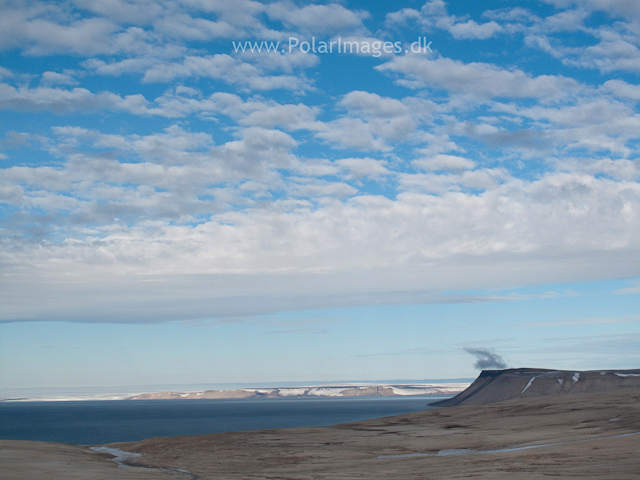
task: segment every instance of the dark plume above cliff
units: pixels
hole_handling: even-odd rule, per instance
[[[491,349],[465,347],[466,352],[476,357],[476,362],[474,363],[474,367],[481,370],[490,369],[506,369],[508,366],[500,355],[490,350]]]

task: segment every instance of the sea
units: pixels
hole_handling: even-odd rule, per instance
[[[0,402],[0,439],[49,441],[85,445],[98,445],[116,442],[139,441],[150,437],[207,434],[227,432],[298,427],[325,426],[403,414],[432,408],[429,404],[450,396],[397,397],[322,397],[225,399],[145,400],[119,400]]]

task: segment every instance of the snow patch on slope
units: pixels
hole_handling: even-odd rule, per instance
[[[522,389],[521,395],[529,388],[535,379],[536,378],[535,376],[531,378],[528,383],[523,390]]]
[[[305,394],[307,390],[308,389],[302,388],[289,388],[287,389],[279,389],[278,391],[278,395],[287,397],[288,396],[301,396]]]
[[[340,388],[313,388],[309,390],[308,394],[316,396],[342,396],[342,392],[347,388],[342,387]]]

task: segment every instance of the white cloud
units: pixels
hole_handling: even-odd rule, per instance
[[[51,71],[47,71],[42,74],[41,83],[48,85],[56,84],[61,85],[77,85],[80,83],[69,73],[60,73]]]
[[[181,42],[202,41],[218,38],[239,38],[252,34],[268,38],[282,37],[281,33],[270,30],[257,18],[266,8],[262,3],[247,0],[210,2],[195,0],[185,0],[178,2],[164,2],[109,0],[76,0],[72,3],[79,9],[75,11],[62,5],[37,3],[16,3],[4,10],[0,23],[0,48],[24,48],[27,53],[33,55],[46,55],[71,52],[76,54],[87,55],[149,52],[168,39]],[[218,16],[214,19],[204,18],[203,11],[207,15]]]
[[[131,73],[144,75],[141,80],[145,83],[167,83],[190,78],[209,78],[222,81],[246,90],[264,90],[281,89],[302,92],[314,89],[311,80],[301,73],[292,70],[312,66],[316,61],[313,55],[292,55],[276,53],[258,55],[241,54],[236,57],[226,54],[205,55],[201,56],[189,55],[182,57],[183,51],[177,48],[177,51],[155,52],[150,56],[140,56],[112,62],[107,62],[101,59],[90,59],[84,62],[84,66],[101,75],[118,76]],[[280,69],[288,73],[282,74],[274,74],[269,72]]]
[[[639,120],[632,105],[617,100],[608,95],[609,87],[620,90],[625,85],[614,83],[606,87],[592,88],[584,87],[560,102],[540,103],[529,107],[519,106],[516,102],[506,103],[493,102],[492,109],[496,112],[504,112],[517,122],[524,122],[530,126],[525,129],[502,128],[496,132],[487,131],[483,132],[472,123],[463,123],[461,128],[456,129],[456,134],[463,134],[478,138],[493,146],[502,147],[517,148],[524,153],[528,148],[532,154],[543,152],[567,155],[570,150],[587,148],[590,152],[600,155],[605,154],[627,157],[634,152],[634,144],[640,137],[638,130]],[[629,90],[625,89],[626,93],[633,94]]]
[[[429,108],[430,104],[419,99],[407,98],[402,101],[368,92],[362,91],[352,91],[344,96],[337,104],[347,109],[348,114],[335,120],[315,125],[311,129],[315,130],[317,137],[342,147],[364,150],[390,151],[392,143],[407,141],[417,132],[417,120],[422,120],[430,114]]]
[[[636,281],[634,281],[631,286],[615,291],[615,293],[620,294],[635,294],[640,293],[640,282]]]
[[[206,98],[202,98],[199,90],[179,86],[150,102],[141,95],[120,96],[111,92],[94,93],[83,88],[65,89],[45,86],[33,88],[23,87],[14,87],[5,83],[0,83],[0,109],[12,109],[20,111],[52,111],[58,114],[64,114],[78,111],[119,110],[142,116],[158,115],[169,118],[178,118],[196,114],[212,116],[223,114],[237,121],[240,125],[270,128],[278,126],[291,130],[307,129],[312,130],[322,129],[322,124],[315,119],[321,111],[316,107],[310,107],[303,104],[280,104],[272,100],[257,98],[245,100],[234,94],[217,92]],[[42,83],[60,82],[76,82],[71,76],[45,72]]]
[[[162,133],[145,136],[130,136],[108,135],[77,127],[56,127],[57,144],[49,146],[51,154],[68,159],[57,167],[11,167],[4,170],[4,177],[0,185],[3,201],[27,210],[35,209],[57,215],[71,231],[75,226],[87,223],[118,226],[118,219],[146,218],[139,224],[152,225],[157,222],[174,221],[180,223],[191,222],[200,216],[233,208],[250,206],[262,198],[270,198],[273,190],[281,191],[284,187],[277,169],[296,169],[299,165],[289,152],[297,143],[284,132],[255,128],[242,130],[237,139],[217,147],[209,134],[186,131],[174,125]],[[358,191],[349,185],[298,181],[289,193],[303,196],[316,194],[348,196]],[[131,161],[116,161],[110,151]],[[41,231],[46,231],[51,227],[46,219]],[[80,228],[84,235],[92,230]]]
[[[181,39],[188,41],[205,41],[220,38],[240,38],[244,32],[225,22],[219,21],[213,21],[202,18],[195,18],[189,15],[183,13],[177,14],[166,17],[154,22],[154,31],[166,37]]]
[[[431,171],[454,171],[454,172],[473,169],[476,165],[476,163],[466,158],[458,156],[443,154],[439,154],[431,157],[417,159],[412,162],[415,166],[421,169]]]
[[[634,272],[639,263],[640,193],[637,183],[620,182],[560,172],[531,181],[511,179],[494,185],[481,195],[453,191],[439,196],[410,191],[399,194],[395,200],[372,195],[358,196],[345,201],[329,200],[313,209],[307,202],[276,201],[262,208],[218,214],[200,225],[171,225],[165,222],[130,227],[114,224],[87,235],[74,234],[66,242],[44,245],[16,244],[4,252],[5,273],[19,263],[23,272],[34,268],[57,281],[28,287],[16,276],[4,291],[4,319],[32,317],[92,320],[147,321],[186,318],[208,318],[222,315],[368,303],[377,297],[379,302],[392,301],[392,292],[413,292],[417,300],[424,290],[482,288],[553,281],[581,281],[594,278],[617,278]],[[348,184],[294,181],[289,186],[296,195],[350,195]],[[154,291],[163,288],[163,311],[151,307],[144,316],[138,316],[139,308],[159,301]],[[118,282],[103,296],[105,278]],[[138,281],[137,275],[151,275],[152,283]],[[74,278],[73,283],[66,283],[56,272]],[[82,300],[69,303],[67,295],[76,295]],[[463,175],[454,181],[473,183]],[[132,283],[117,277],[125,273]],[[28,300],[38,294],[39,302]]]
[[[631,84],[621,80],[607,80],[602,86],[603,89],[609,91],[614,95],[619,98],[628,99],[636,101],[640,101],[640,86]]]
[[[443,195],[452,191],[461,191],[470,189],[482,191],[495,188],[510,176],[504,169],[478,169],[476,170],[461,170],[455,173],[440,173],[414,174],[402,173],[398,175],[399,184],[401,189],[417,192]]]
[[[287,26],[302,30],[314,34],[346,33],[362,27],[362,19],[366,18],[370,15],[365,11],[356,12],[352,11],[337,3],[332,3],[324,5],[307,5],[303,7],[298,7],[292,2],[287,1],[285,2],[276,2],[269,5],[267,11],[268,15],[273,19],[280,20]]]
[[[559,39],[549,34],[554,32],[543,23],[538,27],[533,29],[525,38],[525,43],[531,47],[538,48],[561,61],[566,66],[590,69],[597,69],[604,73],[608,73],[619,70],[635,72],[640,71],[640,51],[638,47],[640,36],[631,32],[627,28],[619,31],[610,27],[601,27],[594,29],[582,29],[588,34],[592,35],[597,42],[595,45],[581,46],[566,45]],[[566,25],[564,22],[559,25]]]
[[[7,49],[16,46],[24,46],[26,54],[33,55],[44,55],[65,52],[71,52],[84,55],[109,52],[111,46],[111,35],[118,30],[117,26],[107,20],[99,18],[88,18],[69,22],[65,24],[60,24],[44,18],[30,18],[37,8],[35,8],[30,12],[9,9],[4,10],[0,22],[0,49]]]
[[[636,45],[615,32],[602,31],[600,35],[601,40],[599,44],[592,46],[586,48],[579,58],[575,60],[569,59],[565,60],[566,63],[580,66],[584,68],[597,68],[603,72],[608,72],[620,70],[640,72],[640,51]]]
[[[175,79],[191,77],[219,79],[231,84],[242,86],[254,90],[263,90],[282,89],[298,91],[308,90],[312,88],[309,80],[303,76],[289,75],[267,75],[259,68],[254,65],[245,62],[226,54],[217,54],[212,56],[188,56],[178,63],[158,64],[146,69],[143,78],[143,82],[169,82]]]
[[[481,24],[479,24],[473,20],[468,20],[465,22],[446,22],[445,27],[455,39],[485,39],[493,37],[496,33],[501,32],[502,28],[497,22],[492,21]]]
[[[21,111],[38,111],[47,110],[62,114],[72,112],[77,110],[86,111],[108,109],[115,109],[129,111],[133,113],[142,114],[146,113],[146,101],[143,96],[138,94],[122,97],[111,92],[93,93],[84,88],[76,88],[69,90],[59,88],[43,87],[32,88],[24,87],[16,88],[5,83],[0,83],[0,109],[13,109]]]
[[[310,128],[315,121],[318,110],[302,104],[293,105],[267,104],[262,104],[261,107],[253,111],[243,118],[239,120],[240,124],[259,126],[269,128],[280,126],[293,130],[304,128]]]
[[[528,21],[538,21],[541,19],[530,10],[522,7],[507,7],[503,9],[485,11],[482,16],[486,18],[504,21],[516,21],[524,23]]]
[[[466,17],[459,17],[448,14],[445,2],[442,0],[430,0],[423,5],[420,11],[414,9],[406,8],[399,11],[387,14],[386,21],[387,25],[393,27],[400,28],[408,23],[416,22],[426,29],[431,30],[435,28],[441,29],[447,31],[456,39],[486,39],[494,36],[503,29],[495,20],[480,24],[473,20]]]
[[[535,98],[541,99],[559,97],[571,90],[575,90],[579,85],[575,80],[560,76],[542,75],[533,77],[520,70],[506,70],[491,64],[474,62],[466,64],[460,61],[444,58],[431,59],[415,55],[405,55],[393,59],[375,68],[380,71],[400,74],[406,77],[396,80],[399,84],[413,88],[435,87],[453,92],[464,93],[480,97]]]
[[[147,25],[160,18],[165,11],[165,8],[161,2],[148,1],[109,0],[74,0],[73,3],[80,8],[105,17],[117,23],[132,23],[140,25]]]
[[[256,126],[268,128],[279,126],[289,130],[310,129],[315,129],[317,125],[316,116],[320,113],[320,109],[316,107],[310,107],[302,103],[294,104],[282,104],[259,97],[254,97],[244,100],[240,96],[229,93],[217,92],[206,98],[202,98],[201,92],[195,89],[182,87],[178,87],[174,90],[169,90],[155,100],[154,105],[148,109],[148,113],[172,118],[188,116],[195,113],[207,116],[225,115],[245,126]]]
[[[387,26],[399,28],[403,27],[412,22],[420,22],[422,18],[420,13],[418,10],[409,8],[404,8],[398,11],[387,13],[385,20]]]
[[[532,119],[549,121],[560,126],[572,126],[595,125],[610,123],[623,118],[633,116],[633,110],[627,105],[618,102],[614,102],[603,99],[599,99],[594,101],[583,101],[576,105],[571,105],[556,107],[550,107],[538,105],[533,107],[519,110],[520,114]]]
[[[300,178],[299,179],[293,178],[291,182],[287,185],[287,190],[289,194],[295,197],[313,198],[317,201],[322,201],[327,197],[334,197],[342,199],[348,198],[353,196],[359,191],[354,187],[344,182],[331,182],[323,180]]]
[[[377,160],[367,157],[364,158],[348,158],[336,160],[335,163],[343,170],[347,172],[347,178],[352,179],[375,178],[379,178],[392,173],[385,167],[386,162],[381,160]]]
[[[367,151],[375,150],[380,151],[389,151],[392,149],[385,140],[373,132],[370,124],[360,119],[354,118],[344,117],[322,125],[315,134],[319,138],[342,147],[351,148]]]
[[[587,30],[584,24],[585,21],[590,14],[590,12],[582,8],[563,11],[553,15],[548,16],[540,20],[534,28],[533,30],[547,33],[564,32],[586,31]]]
[[[318,56],[311,53],[307,53],[297,50],[290,52],[283,53],[280,51],[271,51],[267,52],[255,52],[247,51],[238,53],[238,58],[245,61],[260,67],[265,71],[279,71],[290,74],[300,70],[313,67],[318,65],[320,61]]]
[[[399,100],[387,97],[382,97],[374,93],[362,91],[352,91],[344,96],[339,104],[351,110],[364,113],[367,116],[372,117],[393,118],[410,114],[409,108]]]
[[[622,16],[631,19],[640,19],[640,5],[633,1],[625,0],[542,0],[548,3],[552,4],[559,8],[567,8],[571,6],[579,6],[583,8],[588,8],[594,10],[599,10],[607,12],[614,16]]]
[[[640,160],[617,159],[603,158],[598,159],[580,158],[564,158],[553,161],[558,170],[593,175],[599,175],[604,174],[616,180],[627,181],[637,181],[640,177]]]

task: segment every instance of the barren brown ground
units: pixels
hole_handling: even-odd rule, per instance
[[[138,468],[121,468],[111,460],[112,456],[102,453],[94,452],[87,447],[49,442],[15,441],[5,441],[0,441],[0,478],[9,480],[97,480],[116,479],[123,480],[186,479],[184,475],[175,475],[150,469]]]
[[[144,453],[140,461],[145,465],[186,469],[204,479],[454,479],[472,478],[493,479],[598,479],[616,480],[640,478],[640,435],[611,438],[601,438],[640,431],[640,389],[626,389],[615,393],[581,394],[521,399],[484,406],[453,407],[330,427],[287,429],[182,437],[159,437],[137,442],[110,445],[124,450]],[[159,471],[148,477],[135,477],[130,475],[150,473],[141,469],[112,468],[105,476],[77,476],[77,470],[88,464],[86,458],[79,460],[82,447],[64,447],[79,449],[75,451],[44,452],[40,457],[40,464],[48,458],[59,463],[66,459],[67,475],[6,476],[4,472],[2,478],[172,478]],[[545,444],[559,442],[574,442],[526,450],[494,453],[476,453],[465,455],[398,458],[376,458],[381,455],[407,454],[416,452],[433,453],[447,449],[471,449],[481,451],[514,446]],[[29,472],[33,467],[24,455],[22,466],[12,463],[13,472]],[[91,457],[97,468],[109,463],[104,457]],[[31,442],[21,450],[37,451],[42,448]]]

